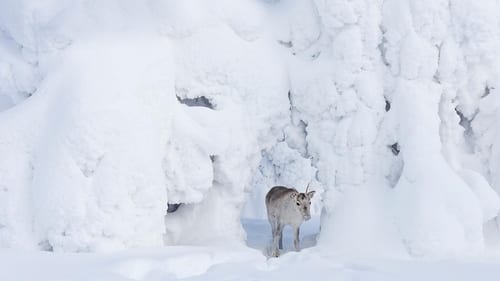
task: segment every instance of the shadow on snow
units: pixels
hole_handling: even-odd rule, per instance
[[[261,251],[264,255],[269,256],[268,252],[272,241],[271,227],[267,220],[242,218],[241,221],[247,235],[246,242],[247,246]],[[304,222],[300,229],[300,248],[303,249],[312,247],[316,245],[316,238],[319,232],[320,218],[318,217],[312,217],[311,220]],[[283,250],[281,250],[281,256],[291,251],[294,251],[293,242],[293,235],[292,230],[289,226],[285,226],[283,233]]]

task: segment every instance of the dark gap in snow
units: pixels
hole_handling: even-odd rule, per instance
[[[385,111],[388,112],[391,108],[391,104],[386,98],[385,100]]]
[[[177,209],[183,204],[181,203],[167,203],[168,209],[167,208],[167,213],[172,213],[176,211],[177,211]]]
[[[36,89],[31,90],[33,91],[20,91],[21,96],[25,98],[26,99],[32,96],[33,96],[33,95],[36,91]]]
[[[472,132],[471,122],[473,118],[469,119],[466,117],[464,115],[458,108],[457,106],[455,109],[455,111],[459,117],[460,118],[459,125],[463,127],[466,131],[466,132],[468,131]]]
[[[46,240],[39,242],[38,245],[40,249],[40,250],[45,251],[52,252],[54,251],[53,247],[48,240]]]
[[[288,96],[289,104],[289,110],[291,111],[293,106],[292,95],[291,96],[291,92],[289,89],[287,96]]]
[[[309,144],[307,140],[308,134],[307,130],[308,124],[306,121],[302,120],[300,120],[299,125],[299,129],[300,127],[303,132],[305,145],[305,155],[301,155],[305,158],[310,158],[312,163],[316,164],[314,159],[309,151]]]
[[[210,109],[214,109],[214,106],[209,99],[204,96],[200,96],[195,98],[182,98],[177,95],[176,96],[178,101],[182,104],[186,105],[190,107],[205,107]]]
[[[460,119],[459,124],[461,126],[465,129],[463,135],[468,148],[470,152],[474,152],[474,133],[472,128],[471,123],[475,116],[471,118],[467,118],[459,109],[460,108],[456,107],[455,110]]]
[[[484,90],[484,92],[482,96],[480,97],[483,98],[484,98],[488,96],[489,95],[490,95],[492,89],[494,89],[494,88],[487,86],[486,86]]]
[[[439,69],[439,67],[438,67],[435,72],[433,76],[433,81],[436,83],[441,84]],[[440,44],[436,44],[435,46],[437,50],[438,54],[437,59],[437,65],[439,66],[440,61],[441,57],[441,51],[442,43]]]
[[[318,51],[314,53],[311,57],[312,59],[316,59],[317,58],[321,55],[321,51]]]
[[[397,142],[393,144],[388,146],[391,150],[391,151],[395,156],[399,155],[400,151],[400,147],[398,143]]]
[[[306,121],[302,120],[299,121],[299,126],[303,131],[305,136],[307,137],[307,129],[308,123]]]
[[[387,49],[386,45],[388,42],[384,35],[385,33],[386,32],[384,27],[380,25],[380,29],[382,34],[382,38],[381,42],[377,46],[380,52],[382,61],[386,66],[390,66],[390,64],[386,56]]]
[[[292,41],[288,41],[278,40],[277,42],[281,45],[287,48],[292,48],[293,46],[293,45]]]
[[[213,175],[212,186],[214,186],[217,182],[218,172],[216,172],[220,169],[218,169],[218,165],[220,165],[220,157],[216,155],[210,155],[210,159],[212,163],[212,170]]]

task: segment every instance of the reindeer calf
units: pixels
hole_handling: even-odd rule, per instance
[[[272,228],[272,233],[273,239],[271,255],[275,257],[279,256],[279,249],[283,249],[283,229],[285,225],[290,225],[294,230],[295,237],[294,242],[295,251],[299,251],[299,229],[301,224],[305,221],[311,219],[310,212],[311,199],[316,191],[307,192],[309,185],[306,189],[305,193],[300,193],[295,189],[282,186],[275,186],[268,192],[265,198],[268,218]]]

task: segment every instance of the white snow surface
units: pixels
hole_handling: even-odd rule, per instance
[[[327,280],[498,280],[500,255],[500,133],[500,0],[237,0],[153,0],[143,1],[121,0],[4,0],[0,4],[0,276],[6,280],[236,280],[316,279]],[[264,206],[265,193],[274,185],[287,185],[303,192],[308,184],[316,192],[311,213],[316,217],[303,227],[301,252],[288,251],[279,259],[266,259],[270,232]],[[168,204],[181,204],[175,212],[167,213]]]
[[[268,237],[262,235],[262,231],[270,231],[270,227],[265,220],[248,219],[242,221],[248,235],[248,247],[239,244],[225,243],[208,246],[172,246],[161,248],[145,248],[138,250],[128,250],[115,253],[63,253],[29,252],[9,250],[0,252],[0,273],[4,281],[27,281],[36,280],[41,281],[64,280],[86,281],[95,280],[118,281],[142,280],[146,281],[191,280],[300,280],[308,279],[317,280],[354,280],[367,281],[380,280],[393,281],[404,280],[417,281],[421,280],[492,281],[498,280],[500,270],[498,257],[489,257],[462,259],[428,260],[378,258],[354,258],[323,250],[319,247],[305,248],[301,252],[287,251],[292,248],[292,232],[285,228],[285,254],[279,258],[266,259],[262,254],[261,247],[267,244]],[[316,216],[302,227],[302,242],[312,242],[318,230],[320,220]],[[306,247],[313,246],[307,243]]]

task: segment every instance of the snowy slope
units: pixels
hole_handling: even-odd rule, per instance
[[[114,281],[137,280],[151,281],[182,280],[288,280],[354,280],[367,281],[380,280],[391,281],[406,280],[417,281],[421,280],[440,281],[445,280],[468,281],[474,280],[489,281],[497,280],[500,273],[499,260],[491,257],[478,259],[456,260],[419,260],[380,258],[356,258],[322,251],[318,248],[303,249],[300,253],[289,252],[278,258],[266,259],[261,253],[259,246],[266,244],[268,239],[262,236],[262,230],[271,230],[265,220],[244,220],[243,224],[248,234],[248,245],[257,249],[227,243],[208,246],[173,246],[165,248],[130,250],[112,254],[78,253],[80,254],[39,252],[35,253],[7,250],[0,253],[0,274],[4,281],[30,281],[69,280],[82,281],[99,280]],[[305,224],[303,231],[305,238],[317,232],[318,220]],[[293,240],[285,230],[285,245]]]
[[[480,255],[498,246],[500,198],[500,145],[496,123],[499,119],[500,43],[499,0],[412,1],[408,0],[294,0],[268,1],[246,0],[126,1],[56,0],[51,1],[7,0],[0,2],[0,247],[6,248],[71,252],[96,252],[171,245],[197,245],[196,255],[219,255],[225,264],[228,250],[213,245],[222,241],[243,248],[235,256],[263,263],[262,253],[244,248],[245,233],[239,218],[265,219],[263,196],[272,185],[283,184],[304,190],[308,183],[322,195],[315,198],[313,213],[322,219],[316,247],[301,254],[289,253],[291,265],[307,257],[329,260],[328,251],[350,256],[422,257]],[[181,204],[176,212],[166,214],[168,204]],[[419,264],[409,264],[408,271],[418,271]],[[215,263],[208,261],[200,271],[204,271]]]

